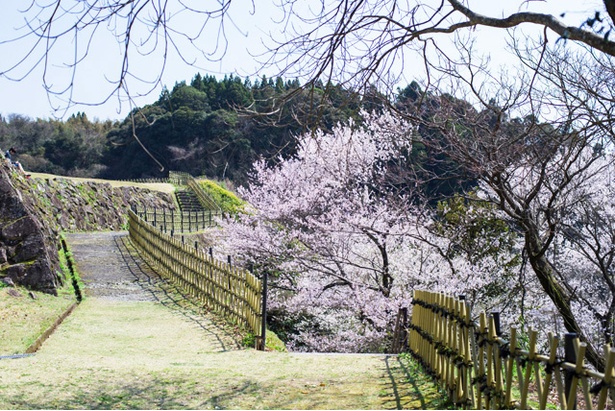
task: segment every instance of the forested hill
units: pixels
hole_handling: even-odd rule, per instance
[[[133,135],[133,124],[129,115],[123,122],[105,122],[91,121],[84,112],[74,115],[65,121],[33,119],[20,115],[9,115],[7,119],[0,117],[0,149],[5,150],[12,146],[19,150],[18,157],[27,170],[65,175],[119,179],[166,176],[169,169],[217,178],[227,178],[239,183],[244,183],[252,163],[259,158],[270,158],[292,154],[295,150],[293,136],[316,124],[310,117],[318,119],[317,126],[326,129],[339,122],[358,115],[359,108],[371,99],[361,99],[355,94],[339,86],[319,84],[312,92],[300,91],[288,100],[284,97],[300,88],[297,81],[263,78],[253,81],[230,76],[218,81],[215,77],[197,74],[190,83],[177,83],[172,90],[164,90],[157,101],[134,111],[136,139]],[[257,113],[274,113],[267,116],[257,115]]]

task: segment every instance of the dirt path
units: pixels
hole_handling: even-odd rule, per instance
[[[215,322],[216,318],[209,315],[201,308],[191,303],[177,288],[157,274],[143,260],[139,259],[128,238],[127,232],[102,232],[92,233],[69,234],[67,239],[74,254],[78,270],[85,286],[85,298],[98,301],[121,302],[133,302],[148,301],[158,303],[168,308],[177,315],[192,323],[203,331],[203,336],[212,345],[207,349],[213,352],[239,348],[237,336],[223,323]],[[176,322],[175,318],[165,328],[172,329]]]
[[[86,299],[58,329],[35,356],[12,360],[3,360],[0,364],[0,409],[103,409],[116,408],[145,409],[265,409],[367,409],[430,408],[430,403],[418,388],[413,372],[395,356],[331,355],[275,353],[241,349],[236,344],[231,331],[189,304],[172,286],[152,272],[143,262],[131,255],[125,233],[72,234],[68,239],[86,287]]]

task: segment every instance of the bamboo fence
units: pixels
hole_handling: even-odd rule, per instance
[[[208,228],[216,225],[216,218],[223,214],[211,210],[201,211],[179,211],[163,209],[140,207],[134,206],[133,210],[138,216],[150,224],[166,233],[172,232],[194,232]]]
[[[211,210],[217,213],[221,213],[221,209],[211,197],[207,193],[193,176],[185,172],[169,171],[169,181],[173,184],[180,186],[187,186],[195,193],[200,203],[207,210]]]
[[[604,349],[606,372],[600,373],[585,365],[584,361],[586,345],[570,334],[566,335],[567,349],[564,357],[557,354],[561,350],[559,337],[551,333],[548,337],[548,355],[537,353],[537,331],[529,330],[528,350],[520,349],[521,338],[516,328],[511,327],[508,341],[499,335],[499,317],[480,313],[478,325],[472,322],[469,307],[463,299],[425,291],[414,291],[412,319],[409,329],[408,343],[410,351],[446,390],[454,404],[460,407],[475,409],[525,409],[534,408],[545,409],[548,404],[558,406],[562,409],[605,409],[614,406],[615,391],[614,378],[615,350],[606,345]]]
[[[191,176],[187,179],[187,185],[196,195],[199,201],[204,208],[208,210],[213,210],[214,212],[221,213],[221,209],[211,197],[207,193],[201,186],[196,179]]]
[[[132,243],[152,260],[161,274],[169,277],[193,298],[199,301],[212,310],[222,315],[231,323],[243,325],[256,337],[257,347],[264,348],[263,308],[265,295],[262,281],[257,277],[248,271],[214,259],[202,251],[185,245],[181,241],[162,232],[138,216],[133,210],[129,210],[129,233]]]

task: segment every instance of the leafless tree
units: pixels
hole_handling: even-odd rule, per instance
[[[35,70],[42,70],[43,84],[48,93],[63,98],[67,104],[98,105],[115,96],[129,99],[141,94],[147,94],[159,87],[168,62],[178,59],[190,66],[205,61],[218,61],[224,56],[229,45],[227,34],[228,29],[241,30],[234,26],[233,17],[234,11],[231,0],[221,0],[210,2],[186,1],[132,0],[58,0],[48,1],[32,0],[20,10],[23,20],[15,23],[15,36],[0,39],[0,45],[15,43],[19,45],[19,54],[5,56],[0,71],[0,76],[15,80],[22,80]],[[74,89],[83,82],[94,81],[93,73],[81,73],[87,62],[92,61],[100,66],[108,60],[116,64],[112,73],[103,73],[108,84],[99,84],[109,91],[100,101],[77,100]],[[100,55],[101,41],[117,41],[117,52],[112,55]],[[147,70],[135,67],[138,60],[148,62]],[[255,4],[248,2],[240,6],[253,12]],[[137,91],[129,87],[131,83],[146,84]]]
[[[458,65],[439,66],[439,70],[457,81],[458,88],[450,94],[424,94],[408,112],[420,123],[424,131],[422,142],[434,152],[446,155],[460,167],[460,171],[476,176],[483,191],[483,198],[505,214],[505,220],[523,236],[524,253],[542,289],[556,307],[567,330],[578,334],[588,345],[588,359],[598,368],[605,366],[596,345],[600,342],[611,342],[610,332],[601,339],[595,337],[576,307],[583,306],[583,310],[593,313],[593,319],[606,324],[612,324],[615,298],[611,247],[607,246],[613,217],[608,212],[596,212],[595,190],[596,178],[609,179],[605,171],[609,166],[612,146],[615,139],[611,91],[600,84],[612,84],[613,71],[609,59],[599,58],[588,59],[586,52],[575,53],[538,47],[530,51],[518,49],[519,55],[532,71],[514,78],[497,77],[492,73],[467,62],[463,71]],[[573,242],[593,268],[586,273],[573,273],[556,260],[557,246],[564,241]],[[581,277],[595,289],[599,289],[606,306],[600,308],[578,284]],[[591,230],[601,218],[601,231]],[[538,115],[548,116],[549,122],[538,121]]]
[[[465,33],[476,27],[485,26],[506,29],[528,24],[541,26],[556,33],[561,39],[586,45],[601,53],[615,56],[615,42],[609,38],[615,13],[615,0],[604,0],[604,10],[588,10],[585,24],[570,27],[554,16],[531,11],[537,1],[521,1],[521,11],[504,17],[491,17],[476,13],[468,1],[446,0],[394,1],[362,0],[323,1],[311,6],[295,0],[276,0],[275,4],[283,14],[277,23],[280,34],[273,34],[269,52],[261,56],[265,65],[278,67],[279,74],[306,79],[308,84],[317,81],[347,82],[358,88],[399,84],[400,74],[409,70],[416,71],[417,54],[428,57],[428,45],[437,52],[441,41],[452,34]],[[117,69],[107,79],[112,86],[106,98],[116,95],[134,95],[135,91],[127,89],[129,81],[138,80],[151,86],[140,92],[145,93],[158,87],[168,61],[177,59],[196,67],[202,61],[217,61],[225,56],[227,48],[241,46],[228,43],[228,30],[243,30],[232,20],[238,12],[254,14],[257,7],[266,7],[252,2],[239,4],[228,0],[218,0],[213,2],[141,0],[52,0],[48,1],[32,0],[22,11],[24,19],[14,38],[0,39],[0,43],[19,41],[22,53],[15,56],[5,56],[4,65],[0,67],[0,76],[21,80],[39,66],[44,70],[43,81],[49,93],[65,97],[69,103],[100,103],[74,100],[74,89],[78,70],[89,57],[109,59],[113,56],[99,56],[96,49],[99,39],[110,36],[118,43]],[[68,82],[60,84],[51,72],[58,67],[70,70]],[[133,62],[139,58],[151,62],[147,73],[139,72]],[[276,32],[267,21],[262,31]],[[72,57],[65,61],[65,51],[71,50]]]
[[[285,36],[278,36],[270,46],[271,51],[267,63],[278,67],[287,75],[314,80],[326,78],[338,82],[344,82],[358,88],[376,84],[382,88],[391,85],[399,85],[402,74],[410,72],[416,73],[422,64],[420,58],[433,59],[438,53],[448,53],[442,46],[447,40],[459,35],[464,37],[478,27],[509,29],[526,25],[542,26],[544,30],[554,32],[562,40],[586,45],[601,53],[615,56],[615,42],[609,39],[612,29],[614,2],[609,0],[604,1],[605,10],[587,10],[586,20],[576,26],[569,26],[553,15],[530,11],[540,2],[524,1],[518,3],[521,11],[502,17],[491,17],[475,12],[473,5],[477,2],[452,0],[394,1],[382,1],[372,0],[320,2],[319,7],[308,8],[295,0],[279,0],[280,7],[285,11]],[[452,48],[463,46],[459,42]]]

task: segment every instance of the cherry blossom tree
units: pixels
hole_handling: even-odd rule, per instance
[[[273,167],[263,162],[256,163],[251,185],[239,193],[253,208],[249,213],[222,222],[220,246],[260,271],[270,273],[274,285],[271,307],[272,316],[283,312],[282,322],[293,323],[288,336],[293,348],[322,351],[380,351],[385,349],[399,307],[408,305],[413,290],[419,287],[478,296],[490,284],[515,280],[508,277],[502,278],[494,274],[502,271],[500,258],[494,253],[471,262],[461,253],[452,253],[452,242],[429,227],[435,224],[430,212],[416,206],[416,197],[406,190],[402,192],[389,179],[390,167],[398,170],[400,161],[406,161],[416,127],[389,113],[378,115],[364,113],[364,124],[358,125],[351,121],[327,134],[321,132],[301,136],[298,141],[298,152],[294,158],[282,159]],[[501,283],[500,288],[511,288]]]
[[[554,241],[554,245],[548,254],[559,282],[563,284],[571,298],[573,310],[589,339],[612,344],[615,333],[615,267],[614,263],[615,251],[615,216],[614,201],[615,187],[613,180],[615,170],[610,153],[604,153],[601,149],[585,155],[598,157],[587,174],[587,178],[576,188],[576,195],[569,200],[575,202],[573,212],[562,215],[561,229]]]

